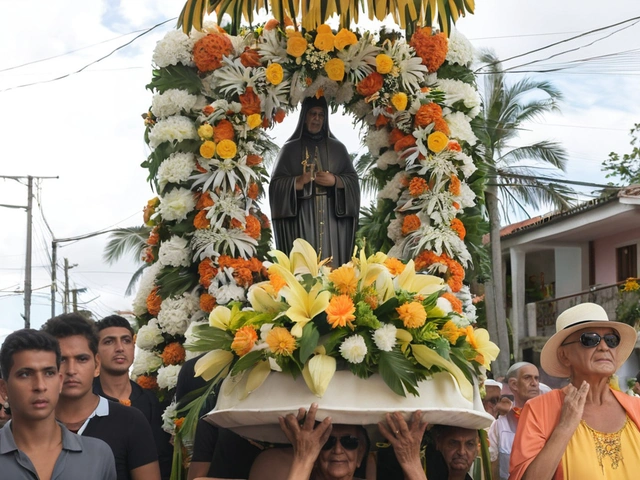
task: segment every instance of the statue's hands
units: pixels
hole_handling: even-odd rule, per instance
[[[333,174],[329,172],[324,171],[322,172],[317,172],[315,175],[315,182],[319,185],[326,187],[333,187],[336,183],[336,178]]]
[[[312,173],[310,172],[306,172],[301,175],[297,177],[296,178],[296,190],[302,190],[304,186],[310,182],[311,182],[312,178]]]

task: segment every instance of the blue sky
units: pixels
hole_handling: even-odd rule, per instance
[[[145,171],[138,166],[147,155],[140,115],[148,109],[152,95],[143,87],[150,81],[152,52],[156,41],[173,26],[173,21],[80,74],[61,80],[25,88],[0,91],[0,133],[0,175],[60,176],[42,182],[39,196],[47,221],[57,238],[71,237],[111,227],[140,224],[142,207],[153,195],[148,186]],[[0,90],[48,79],[77,70],[104,55],[135,35],[120,36],[178,15],[184,0],[164,0],[153,2],[59,0],[55,2],[39,1],[28,10],[18,1],[0,0],[0,17],[13,19],[0,30]],[[599,167],[610,151],[626,151],[629,147],[628,131],[638,119],[640,103],[638,56],[633,54],[614,63],[591,62],[592,67],[563,74],[555,73],[537,77],[552,80],[565,94],[562,112],[527,126],[521,137],[527,141],[548,138],[563,142],[571,156],[567,178],[598,183],[605,181]],[[640,15],[640,4],[631,0],[612,0],[602,9],[602,2],[570,0],[540,0],[536,2],[505,0],[476,0],[476,14],[459,20],[459,28],[477,47],[493,47],[501,58],[522,53],[582,32]],[[79,300],[99,317],[130,308],[131,299],[123,294],[135,265],[125,260],[109,267],[101,259],[106,240],[104,236],[68,244],[59,250],[59,266],[65,257],[78,266],[70,271],[71,288],[89,288]],[[0,328],[21,328],[22,296],[13,293],[24,284],[25,218],[24,210],[0,208]],[[611,31],[504,64],[508,67],[574,47],[584,48],[543,63],[549,64],[637,49],[640,42],[640,25],[635,25],[590,46],[583,46]],[[32,311],[32,323],[36,328],[47,319],[50,310],[41,294],[48,294],[50,234],[36,210],[34,221],[33,286],[40,289]],[[27,187],[11,180],[0,180],[0,204],[25,204]],[[349,132],[351,119],[331,117],[334,132]],[[291,134],[294,117],[273,132],[278,142]],[[20,68],[4,69],[78,49],[75,53]],[[339,135],[351,151],[359,149],[356,135]]]

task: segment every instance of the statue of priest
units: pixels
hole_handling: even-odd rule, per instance
[[[269,196],[273,229],[277,249],[289,253],[296,238],[303,238],[315,248],[321,259],[332,257],[331,265],[335,268],[349,261],[353,254],[360,204],[360,191],[358,177],[345,146],[333,136],[329,128],[328,106],[324,97],[308,97],[303,103],[298,125],[294,133],[281,149],[275,163],[269,188]]]

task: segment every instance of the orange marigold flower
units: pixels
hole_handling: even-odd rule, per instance
[[[256,240],[260,238],[261,234],[261,227],[260,222],[254,215],[250,215],[246,217],[246,225],[244,230],[244,234],[245,233]]]
[[[150,314],[155,317],[159,313],[162,300],[158,293],[159,287],[155,287],[150,293],[147,298],[146,303],[147,309]]]
[[[454,295],[451,293],[447,292],[442,295],[443,296],[441,297],[446,299],[451,303],[453,311],[454,311],[458,313],[462,313],[463,309],[462,303],[460,299],[459,299]]]
[[[178,365],[184,362],[185,358],[185,351],[183,347],[177,342],[173,342],[167,345],[166,345],[161,355],[164,365]]]
[[[271,351],[273,353],[277,355],[291,355],[296,348],[296,340],[286,328],[282,327],[273,327],[268,333],[265,340]]]
[[[242,106],[241,113],[247,116],[258,113],[261,113],[261,104],[260,97],[254,92],[252,87],[247,87],[245,93],[239,95],[239,99]]]
[[[420,127],[424,127],[436,121],[436,119],[442,119],[442,108],[437,104],[432,102],[430,103],[421,105],[415,115],[414,121],[415,125]]]
[[[136,382],[139,385],[143,388],[149,390],[157,390],[158,388],[156,377],[147,375],[142,375],[137,377]]]
[[[325,311],[327,315],[327,321],[331,326],[333,328],[349,326],[353,331],[354,327],[351,321],[355,319],[355,307],[351,298],[347,295],[338,295],[332,297]]]
[[[233,274],[234,279],[238,285],[247,288],[253,284],[253,277],[252,273],[250,269],[243,266],[241,267],[235,267]]]
[[[406,215],[403,220],[402,231],[403,236],[406,236],[410,233],[417,230],[421,225],[420,220],[418,216],[414,214]]]
[[[465,240],[464,239],[466,235],[466,230],[464,225],[460,219],[454,218],[451,222],[451,229],[455,231],[461,240]]]
[[[450,130],[448,125],[446,121],[442,118],[437,118],[435,119],[434,120],[434,131],[437,131],[442,133],[449,137],[450,134]]]
[[[378,306],[378,298],[376,294],[369,294],[364,297],[364,302],[368,304],[372,310],[374,310],[379,307]]]
[[[206,311],[204,312],[210,313],[215,307],[217,305],[215,297],[214,297],[208,293],[203,293],[200,297],[199,301],[201,310]]]
[[[427,182],[423,177],[413,177],[409,184],[409,191],[410,195],[414,197],[418,197],[430,189]]]
[[[258,339],[257,332],[253,326],[245,326],[238,329],[235,334],[234,339],[231,345],[231,349],[239,356],[241,357],[250,352]]]
[[[447,145],[447,150],[451,151],[460,152],[463,150],[462,149],[460,145],[457,141],[453,140],[450,140]]]
[[[445,61],[448,48],[448,41],[445,33],[440,33],[433,35],[430,27],[426,27],[417,30],[412,36],[410,44],[415,50],[417,55],[422,58],[422,62],[427,68],[430,73],[436,72]]]
[[[260,55],[257,50],[253,49],[249,47],[245,47],[244,51],[240,56],[240,60],[242,65],[246,67],[257,67],[261,66]]]
[[[422,304],[418,302],[408,302],[395,309],[406,328],[419,328],[426,322],[427,314]]]
[[[196,214],[193,223],[197,230],[198,229],[205,229],[210,227],[210,221],[206,216],[208,211],[202,210]]]
[[[376,72],[373,72],[359,82],[356,87],[356,92],[363,96],[367,97],[377,92],[382,88],[384,81],[382,75]]]
[[[398,275],[403,272],[405,268],[405,264],[396,258],[392,257],[388,257],[384,263],[387,268],[392,275]]]
[[[246,265],[252,272],[257,273],[261,272],[263,268],[263,264],[262,263],[259,259],[255,257],[252,257],[245,262]]]
[[[217,275],[218,269],[214,266],[211,258],[206,258],[202,261],[201,261],[198,267],[198,272],[200,276],[200,284],[205,288],[209,288],[213,278]]]
[[[459,179],[456,175],[452,175],[450,179],[449,190],[450,193],[455,196],[459,196],[461,192],[461,183]]]
[[[147,241],[147,244],[153,246],[157,245],[159,241],[159,233],[158,228],[157,226],[152,229],[152,230]]]
[[[461,335],[465,333],[465,330],[458,328],[456,324],[453,321],[449,320],[442,327],[439,332],[442,337],[448,340],[451,345],[455,345],[458,339]]]
[[[214,140],[216,144],[223,140],[235,140],[235,134],[233,125],[230,121],[226,119],[222,119],[214,128]]]
[[[358,280],[354,268],[348,265],[344,265],[334,270],[329,274],[329,279],[334,285],[336,289],[340,294],[349,295],[355,294],[357,287]]]
[[[392,146],[393,145],[398,141],[404,137],[405,135],[402,131],[396,128],[395,128],[390,132],[389,137],[389,142]]]
[[[193,59],[200,72],[208,72],[221,67],[222,57],[228,55],[232,52],[233,46],[227,34],[211,33],[196,42],[193,51]]]
[[[214,109],[211,105],[207,105],[202,109],[203,113],[203,114],[208,116],[212,114],[214,110]]]
[[[211,197],[209,192],[207,190],[207,192],[199,194],[196,206],[197,211],[198,210],[202,210],[208,207],[214,206],[214,202]]]
[[[407,135],[406,135],[395,143],[394,148],[395,151],[398,152],[405,149],[416,145],[416,139],[413,135],[409,134]]]
[[[273,288],[276,293],[277,293],[281,290],[280,289],[286,285],[286,281],[281,276],[276,273],[269,271],[269,282],[270,284]]]
[[[180,417],[175,419],[174,420],[174,424],[176,428],[176,430],[179,430],[182,426],[185,420],[185,417]]]

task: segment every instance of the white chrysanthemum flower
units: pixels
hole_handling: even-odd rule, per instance
[[[363,119],[365,117],[372,111],[371,105],[367,103],[363,100],[360,100],[354,104],[351,108],[351,110],[355,116],[357,120]]]
[[[161,68],[180,63],[186,66],[193,66],[195,65],[192,59],[192,55],[193,47],[195,43],[195,39],[185,34],[180,30],[172,30],[167,33],[164,38],[157,43],[152,57],[152,61],[157,67]]]
[[[159,355],[153,352],[141,349],[136,352],[134,361],[132,365],[131,374],[134,379],[141,375],[153,372],[162,366],[162,360]]]
[[[244,287],[237,285],[232,275],[233,269],[226,267],[217,274],[214,278],[208,290],[210,294],[216,298],[216,303],[220,305],[225,305],[232,301],[246,301],[246,291]]]
[[[144,269],[135,298],[132,303],[132,309],[135,315],[140,316],[147,312],[147,298],[155,286],[155,279],[159,271],[163,266],[157,262]]]
[[[161,367],[158,371],[157,380],[158,386],[162,389],[172,389],[176,387],[177,383],[178,375],[181,369],[181,365],[169,365]]]
[[[461,182],[460,195],[457,197],[459,200],[462,208],[474,207],[475,203],[476,195],[466,182]]]
[[[468,179],[477,169],[476,165],[473,163],[473,159],[470,156],[463,152],[455,152],[455,159],[462,162],[462,166],[459,167],[460,171],[463,173],[464,177]]]
[[[471,127],[468,117],[463,112],[454,112],[443,116],[450,129],[450,138],[456,139],[467,142],[472,146],[476,144],[478,140]]]
[[[402,225],[403,223],[402,218],[398,217],[390,221],[387,230],[387,236],[395,243],[399,242],[403,238],[402,231]]]
[[[164,220],[171,221],[175,220],[180,221],[185,219],[188,213],[192,211],[196,205],[196,201],[192,191],[184,188],[175,188],[162,197],[158,209],[158,211]]]
[[[436,307],[437,307],[443,311],[445,315],[447,315],[452,312],[453,308],[451,302],[447,299],[443,297],[439,297],[436,302]]]
[[[199,138],[197,132],[196,128],[193,122],[190,118],[182,116],[173,116],[160,120],[149,130],[149,145],[153,150],[162,143],[167,141],[171,142],[189,139],[195,140]]]
[[[391,165],[397,165],[399,157],[397,153],[394,150],[390,149],[380,155],[376,161],[376,166],[381,170],[386,170]]]
[[[161,417],[162,419],[162,429],[169,434],[172,435],[175,433],[175,425],[174,421],[177,416],[177,404],[174,400],[170,405],[166,407]]]
[[[191,264],[191,251],[189,247],[189,241],[185,238],[174,235],[169,240],[162,243],[159,249],[158,260],[162,265],[176,267],[182,266],[187,267]]]
[[[355,86],[351,82],[347,80],[342,82],[339,87],[335,95],[335,103],[338,105],[344,105],[350,102],[354,95],[355,90]]]
[[[456,29],[453,29],[448,40],[448,47],[446,59],[449,63],[455,63],[464,66],[469,66],[473,59],[474,53],[474,48],[470,41]]]
[[[186,331],[191,321],[194,314],[199,311],[199,297],[185,292],[181,297],[175,298],[167,298],[162,301],[160,311],[157,317],[159,325],[164,332],[173,335],[183,335]]]
[[[158,325],[157,319],[154,318],[149,321],[147,325],[141,326],[136,335],[136,346],[141,349],[150,350],[157,345],[165,341],[161,330]]]
[[[407,174],[403,171],[400,171],[390,180],[378,194],[378,199],[389,199],[393,201],[397,201],[403,188],[403,181]]]
[[[479,93],[472,85],[455,79],[439,79],[436,83],[437,87],[445,93],[445,99],[444,104],[450,107],[459,102],[462,101],[465,107],[469,109],[468,116],[472,119],[480,113],[481,101]]]
[[[196,169],[195,155],[192,153],[177,152],[172,154],[165,160],[161,164],[158,170],[158,182],[160,191],[164,190],[165,186],[169,183],[179,184],[187,181],[192,172]]]
[[[378,156],[383,148],[389,148],[389,134],[387,129],[383,129],[377,130],[374,128],[370,128],[366,138],[366,145],[368,148],[370,153],[375,156]]]
[[[375,343],[378,348],[382,351],[386,351],[388,352],[392,350],[396,343],[396,335],[397,329],[394,325],[390,324],[386,324],[381,327],[375,330],[372,335]]]
[[[198,101],[198,97],[180,89],[169,89],[162,93],[157,93],[153,96],[152,101],[151,111],[158,119],[180,114],[184,111],[189,112],[192,110]]]
[[[342,356],[344,358],[349,362],[355,364],[361,363],[364,359],[368,351],[364,338],[361,336],[356,334],[349,337],[344,340],[339,349]]]

